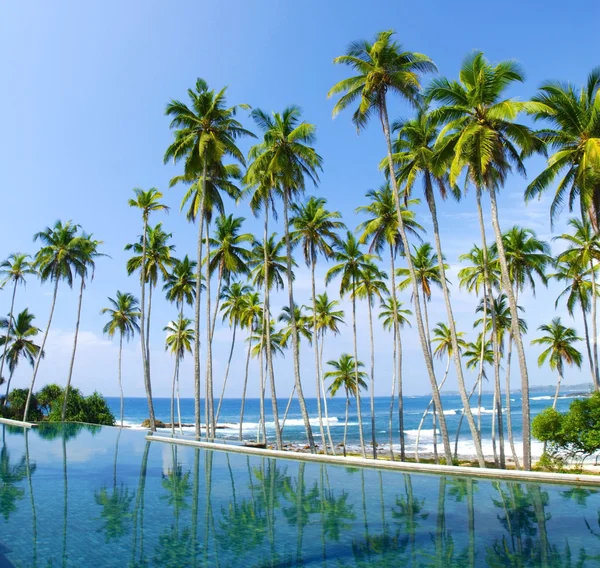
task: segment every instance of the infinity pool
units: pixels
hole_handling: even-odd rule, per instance
[[[600,493],[588,488],[524,483],[496,483],[449,476],[420,475],[252,457],[146,442],[143,432],[69,424],[27,430],[3,426],[0,460],[0,568],[9,567],[171,567],[396,566],[429,567],[530,566],[573,567],[600,566]]]

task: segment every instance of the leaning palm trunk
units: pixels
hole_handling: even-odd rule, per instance
[[[78,339],[78,335],[80,324],[83,293],[85,286],[85,280],[82,275],[78,305],[76,325],[74,336],[73,348],[65,390],[62,408],[61,420],[64,422],[66,418],[67,403],[74,365]]]
[[[252,324],[250,328],[248,349],[246,358],[245,373],[243,389],[242,394],[240,415],[239,432],[239,440],[241,441],[243,438],[243,422],[245,405],[245,401],[247,388],[249,369],[249,365],[251,353],[252,343]]]
[[[222,284],[223,282],[223,263],[220,263],[219,268],[217,283],[217,289],[215,297],[215,304],[212,318],[211,335],[211,343],[214,335],[216,321],[220,305]]]
[[[206,355],[205,404],[206,432],[207,438],[214,439],[215,435],[214,406],[213,389],[212,362],[212,337],[211,314],[211,298],[210,275],[210,261],[209,221],[207,218],[205,235],[206,243],[206,296],[207,344]]]
[[[447,464],[452,464],[452,455],[445,418],[443,414],[442,404],[438,389],[430,348],[427,343],[421,310],[417,279],[411,257],[408,253],[410,249],[401,212],[401,207],[398,187],[396,178],[394,174],[394,164],[392,156],[392,147],[390,135],[389,120],[384,96],[381,102],[381,110],[380,115],[387,148],[388,165],[391,173],[390,178],[392,185],[398,220],[398,225],[404,249],[407,253],[405,257],[413,286],[413,300],[418,331],[422,349],[436,407],[440,413],[440,430]]]
[[[215,421],[218,424],[222,403],[223,400],[227,382],[230,369],[231,362],[234,350],[236,338],[237,319],[234,324],[231,346],[227,364],[226,370],[221,393],[219,400]]]
[[[522,429],[523,445],[523,466],[525,470],[531,470],[531,433],[528,374],[526,360],[519,323],[519,317],[515,298],[509,277],[507,262],[498,216],[496,196],[496,190],[492,184],[489,188],[491,207],[491,214],[498,252],[498,256],[500,263],[502,285],[508,297],[512,322],[512,329],[518,356],[521,378],[522,409],[523,421]]]
[[[315,260],[313,257],[311,264],[311,285],[313,309],[313,328],[314,346],[315,368],[316,386],[317,410],[322,447],[326,455],[328,453],[323,422],[321,399],[321,395],[319,365],[319,356],[318,335],[316,309],[315,269]]]
[[[283,418],[281,422],[281,427],[282,435],[284,430],[287,419],[291,406],[295,392],[295,385],[294,385],[291,392],[286,405],[284,414]]]
[[[328,405],[324,381],[323,364],[323,356],[324,334],[324,329],[321,334],[321,340],[319,360],[320,376],[320,381],[321,395],[323,398],[323,405],[325,413],[325,417],[328,439],[333,455],[336,455],[335,445],[333,443],[330,426],[328,409]]]
[[[301,383],[299,359],[299,346],[297,326],[295,315],[295,307],[293,293],[292,262],[292,254],[289,230],[288,212],[289,206],[289,189],[285,187],[283,191],[284,203],[284,227],[286,246],[286,269],[288,285],[288,301],[290,313],[290,320],[292,335],[294,374],[297,395],[306,431],[311,453],[315,453],[315,446],[308,411],[305,400]],[[276,400],[274,397],[274,405],[276,409]],[[272,386],[274,390],[274,380]],[[278,449],[282,449],[279,444]]]
[[[16,293],[17,285],[18,281],[15,279],[12,296],[7,328],[2,358],[1,357],[0,364],[0,380],[3,376],[3,370],[5,362],[9,344],[10,334],[11,328],[13,321],[14,308]],[[3,406],[6,406],[9,391],[8,389],[10,385],[8,385],[5,400],[4,398]]]
[[[590,261],[592,292],[591,317],[592,319],[592,339],[594,363],[594,384],[597,391],[600,387],[600,374],[598,356],[597,327],[597,293],[595,272],[593,258]]]
[[[263,246],[264,250],[264,288],[263,331],[266,335],[266,365],[270,384],[273,418],[275,427],[276,443],[277,450],[281,450],[283,445],[279,420],[275,381],[272,363],[270,304],[270,295],[267,242],[268,240],[268,216],[269,202],[266,198],[265,205],[264,242]],[[294,342],[294,351],[298,347]]]
[[[371,298],[367,296],[369,321],[371,356],[371,367],[370,371],[371,383],[370,404],[371,418],[371,431],[372,451],[373,459],[377,459],[377,449],[375,425],[375,414],[374,391],[374,370],[375,366],[374,347],[373,325],[372,320],[372,311]]]
[[[461,429],[464,417],[464,414],[461,414],[459,421],[455,438],[454,455],[454,459],[457,460],[458,456],[458,447]],[[475,391],[479,386],[480,388],[483,379],[483,375],[478,378],[470,392],[468,396],[468,401],[470,401]],[[481,406],[479,406],[478,414],[481,416],[481,412],[480,410]]]
[[[26,422],[31,401],[31,399],[40,363],[45,346],[52,321],[54,311],[57,297],[59,280],[56,276],[55,282],[52,302],[48,321],[36,360],[33,372],[32,380],[26,401],[23,418],[23,422]]]
[[[366,459],[366,456],[364,440],[362,419],[361,402],[360,387],[358,375],[358,355],[357,340],[356,317],[356,303],[355,284],[355,280],[353,276],[352,307],[354,356],[355,376],[355,384],[359,431],[359,437],[362,457]],[[344,449],[346,446],[346,442],[344,439]]]
[[[440,271],[440,279],[446,307],[449,328],[451,335],[451,340],[459,390],[464,410],[471,432],[478,460],[480,467],[485,467],[485,462],[482,450],[481,443],[480,434],[475,423],[468,400],[467,392],[463,372],[461,358],[461,353],[459,347],[455,324],[446,277],[437,214],[435,199],[431,182],[429,175],[426,176],[429,188],[427,192],[428,202],[432,219],[434,231],[434,238]],[[444,414],[440,409],[440,417]]]

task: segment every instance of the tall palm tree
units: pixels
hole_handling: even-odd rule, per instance
[[[385,282],[387,275],[371,262],[362,271],[361,269],[355,292],[358,297],[367,301],[369,323],[371,355],[370,368],[370,381],[371,385],[370,394],[371,430],[372,451],[373,459],[377,459],[377,448],[375,426],[375,350],[373,330],[373,322],[372,309],[375,299],[382,300],[389,292]]]
[[[34,236],[35,241],[41,241],[42,246],[35,256],[34,264],[42,282],[50,281],[54,283],[54,287],[49,317],[34,367],[31,383],[24,410],[23,421],[26,421],[30,405],[36,378],[53,317],[60,281],[66,281],[67,285],[72,288],[74,274],[79,273],[83,267],[81,241],[77,234],[79,226],[69,221],[64,224],[58,220],[53,227],[48,227]]]
[[[396,375],[397,371],[401,371],[401,366],[397,364],[402,356],[402,343],[394,337],[394,344],[393,355],[394,369],[392,381],[392,388],[390,400],[389,421],[388,428],[389,432],[390,454],[394,460],[393,445],[393,433],[392,429],[393,419],[394,403],[396,388],[396,382],[398,382],[398,403],[399,421],[400,457],[401,461],[405,461],[405,444],[401,379],[401,374]],[[386,299],[381,301],[379,316],[385,330],[392,330],[394,335],[406,324],[410,325],[408,318],[413,313],[408,309],[403,309],[403,302],[398,302],[395,293]]]
[[[326,284],[330,283],[336,277],[340,276],[340,296],[344,297],[349,292],[352,302],[353,330],[354,355],[353,360],[355,364],[355,382],[358,383],[358,357],[356,315],[356,302],[357,296],[356,291],[362,272],[368,269],[372,261],[378,257],[369,253],[364,253],[357,239],[353,233],[348,231],[345,240],[338,242],[335,246],[335,254],[334,259],[338,263],[329,270],[326,275]],[[361,401],[360,392],[357,391],[356,395],[359,426],[359,434],[362,456],[366,459],[362,422]]]
[[[175,364],[172,382],[171,403],[171,428],[173,436],[175,431],[174,416],[175,396],[176,390],[179,395],[179,376],[180,364],[186,353],[192,353],[192,348],[194,337],[194,332],[191,326],[193,321],[179,314],[178,319],[168,323],[166,327],[162,330],[168,333],[165,340],[165,350],[169,351],[175,358]],[[182,432],[180,407],[178,405],[178,419],[180,432]]]
[[[237,328],[241,323],[246,303],[247,295],[252,292],[252,288],[248,285],[241,282],[232,282],[224,288],[221,297],[223,301],[220,308],[223,315],[223,321],[228,320],[229,326],[233,328],[232,341],[226,368],[222,389],[216,414],[215,421],[218,424],[219,417],[226,387],[235,345]]]
[[[466,170],[468,182],[475,186],[478,203],[483,189],[487,190],[490,198],[492,223],[497,247],[501,273],[502,286],[507,295],[514,325],[513,335],[519,359],[523,405],[523,460],[525,469],[531,469],[531,448],[529,394],[529,385],[525,353],[518,325],[517,305],[509,277],[507,261],[498,214],[496,192],[504,183],[509,172],[515,167],[519,173],[526,173],[522,158],[543,148],[542,143],[527,126],[514,122],[520,113],[532,108],[532,104],[505,97],[506,90],[511,86],[524,80],[523,72],[517,63],[508,60],[492,66],[481,52],[475,52],[464,58],[459,75],[459,81],[451,81],[445,78],[434,79],[426,92],[429,98],[442,104],[441,108],[434,111],[435,120],[446,124],[440,133],[442,151],[452,156],[449,171],[449,182],[454,185],[462,172]],[[483,250],[487,251],[487,245],[482,241]],[[482,227],[482,239],[486,235]]]
[[[119,336],[118,377],[118,381],[120,392],[120,417],[121,427],[123,427],[124,403],[122,381],[122,351],[124,338],[128,343],[135,335],[141,331],[140,323],[141,313],[138,300],[132,294],[117,291],[115,299],[109,297],[108,300],[111,306],[102,309],[100,314],[108,314],[110,318],[102,330],[111,338],[118,332]]]
[[[202,79],[198,78],[194,89],[188,89],[190,106],[178,100],[172,100],[166,107],[165,114],[172,117],[171,128],[174,132],[174,141],[166,150],[164,158],[165,163],[171,160],[175,163],[184,159],[184,175],[173,179],[171,185],[181,181],[196,179],[194,195],[196,205],[188,219],[198,221],[197,254],[196,299],[194,339],[195,430],[196,437],[200,437],[200,400],[201,396],[200,379],[200,324],[201,276],[203,237],[208,174],[211,168],[222,163],[223,157],[230,157],[245,166],[245,160],[243,154],[236,145],[236,141],[240,138],[253,135],[236,120],[237,106],[226,107],[226,87],[218,92],[209,89],[208,84]],[[248,105],[239,105],[246,110]]]
[[[305,312],[307,306],[300,306],[296,304],[294,307],[294,318],[296,322],[296,332],[299,345],[303,337],[311,345],[313,341],[313,330],[309,316]],[[287,348],[293,332],[291,323],[292,317],[288,306],[284,306],[280,314],[276,320],[286,325],[281,331],[282,345]]]
[[[582,354],[574,346],[575,343],[582,340],[577,334],[575,329],[562,325],[560,316],[552,319],[551,324],[543,324],[537,328],[546,334],[531,341],[531,345],[540,345],[547,348],[542,352],[538,358],[538,365],[541,367],[547,360],[551,369],[557,371],[558,375],[557,387],[553,401],[553,408],[556,407],[564,372],[564,365],[581,367],[582,359]]]
[[[274,113],[270,115],[259,109],[252,110],[252,116],[263,135],[263,141],[250,149],[251,164],[248,169],[247,178],[252,183],[267,178],[270,182],[271,190],[277,189],[283,198],[283,208],[287,263],[288,304],[291,317],[295,387],[311,451],[315,453],[315,448],[310,421],[303,393],[300,374],[299,352],[295,327],[292,267],[292,244],[290,238],[289,212],[291,201],[295,195],[304,191],[307,177],[315,186],[318,181],[318,172],[322,167],[322,159],[312,146],[316,138],[316,129],[314,125],[301,120],[301,109],[293,105],[284,109],[283,113]]]
[[[173,259],[172,270],[166,275],[163,287],[167,300],[174,303],[178,309],[180,314],[182,314],[184,305],[193,306],[195,301],[196,287],[195,271],[197,263],[191,259],[187,255],[181,260]]]
[[[556,187],[553,201],[550,210],[550,218],[552,223],[561,211],[564,201],[568,200],[570,211],[579,196],[582,218],[586,216],[592,225],[594,232],[598,233],[600,226],[600,184],[598,176],[600,172],[600,160],[598,156],[597,148],[600,143],[600,118],[597,111],[597,97],[600,86],[600,68],[594,68],[588,76],[586,85],[577,92],[573,84],[554,81],[545,82],[540,88],[539,92],[533,99],[534,104],[530,110],[536,120],[544,121],[548,126],[536,133],[554,153],[549,157],[547,167],[530,183],[525,192],[526,201],[540,195],[548,189]],[[559,176],[563,177],[556,186],[554,182]]]
[[[329,91],[328,96],[344,93],[335,105],[333,112],[334,116],[360,98],[360,103],[353,115],[353,122],[360,131],[374,114],[378,114],[386,143],[389,170],[394,171],[392,140],[387,105],[387,94],[390,92],[398,95],[413,105],[417,104],[421,90],[420,77],[422,73],[434,71],[436,67],[428,57],[422,54],[402,50],[402,46],[392,39],[394,32],[389,30],[377,33],[374,42],[362,41],[354,42],[349,46],[346,54],[334,59],[334,63],[346,65],[353,69],[357,74],[339,82]],[[413,284],[413,296],[417,326],[426,366],[437,408],[442,409],[436,381],[432,355],[427,340],[421,312],[418,285],[411,258],[407,255],[407,263]],[[398,220],[398,226],[404,250],[410,250],[409,243],[401,211],[400,195],[396,176],[390,176]],[[443,433],[445,452],[448,464],[451,460],[451,449],[446,434],[445,419],[440,415],[440,427]]]
[[[594,382],[596,390],[600,390],[600,372],[598,358],[597,329],[597,299],[598,293],[595,275],[595,267],[600,257],[600,234],[594,231],[590,222],[585,219],[581,220],[574,218],[569,221],[570,226],[573,230],[573,234],[565,233],[555,238],[565,241],[568,248],[557,257],[557,262],[564,261],[579,265],[581,272],[589,271],[591,287],[592,352],[593,356]]]
[[[9,316],[8,321],[13,323],[14,307],[17,288],[19,284],[25,285],[26,282],[25,277],[30,274],[35,274],[35,271],[29,260],[30,255],[22,253],[12,253],[0,265],[0,277],[3,277],[0,281],[0,288],[4,288],[7,284],[12,283],[13,287]],[[3,370],[10,337],[10,328],[8,328],[6,336],[7,340],[4,344],[4,348],[0,365],[0,378],[3,378]]]
[[[6,406],[7,401],[10,390],[10,386],[13,375],[20,361],[24,358],[32,367],[40,353],[40,346],[33,341],[41,330],[33,325],[34,315],[29,312],[27,307],[15,317],[11,314],[8,319],[4,319],[0,320],[0,329],[6,329],[5,335],[0,336],[0,346],[4,345],[2,360],[3,364],[6,360],[9,374],[3,406]],[[41,357],[45,356],[42,352]]]
[[[348,420],[348,415],[350,404],[350,394],[358,401],[360,394],[360,390],[368,388],[366,383],[367,373],[363,371],[356,371],[365,365],[359,361],[355,361],[351,355],[343,353],[338,360],[331,360],[326,363],[333,369],[324,374],[324,379],[329,379],[333,382],[327,389],[331,396],[335,396],[342,387],[345,393],[346,399],[345,424],[344,428],[343,449],[344,458],[346,455],[346,447]]]
[[[381,254],[385,248],[389,248],[390,259],[391,291],[391,301],[398,305],[395,277],[395,258],[398,253],[403,253],[402,241],[398,226],[398,221],[393,192],[388,181],[377,190],[369,190],[365,196],[370,200],[368,205],[358,207],[356,211],[368,215],[368,219],[360,224],[358,229],[363,231],[359,243],[364,244],[370,241],[369,253]],[[400,330],[400,322],[396,320],[396,310],[391,313],[393,319],[394,333],[394,369],[392,389],[394,393],[396,381],[398,385],[399,423],[401,454],[401,461],[405,460],[404,420],[403,399],[402,360],[402,346]],[[409,208],[419,203],[415,198],[404,203],[401,211],[406,231],[420,238],[418,232],[424,229],[415,221],[415,213]],[[394,396],[392,396],[391,412],[393,412],[393,402]]]
[[[141,266],[146,266],[147,241],[148,231],[148,220],[151,213],[162,211],[168,211],[168,207],[161,202],[163,195],[158,189],[152,188],[145,190],[136,187],[134,191],[136,198],[130,199],[128,203],[130,207],[141,209],[143,227],[142,232],[141,245],[142,243]],[[141,289],[140,304],[140,335],[142,354],[142,359],[144,382],[149,410],[149,418],[151,431],[155,431],[155,418],[152,394],[150,367],[148,357],[145,329],[145,300],[146,274],[144,270],[140,270]]]
[[[95,259],[103,254],[98,252],[98,248],[102,243],[102,241],[94,240],[91,235],[83,233],[80,237],[81,256],[78,271],[81,281],[77,312],[77,317],[74,336],[73,349],[64,394],[61,419],[64,422],[66,418],[66,414],[69,391],[73,372],[80,324],[83,293],[86,283],[86,279],[93,280],[95,268]]]
[[[340,213],[336,211],[332,212],[326,209],[326,200],[322,198],[311,197],[303,204],[291,204],[292,214],[290,220],[293,230],[290,236],[293,244],[301,245],[306,265],[311,268],[312,319],[313,327],[317,409],[322,446],[327,454],[327,448],[323,424],[322,401],[325,397],[323,382],[320,373],[318,331],[317,322],[315,273],[318,256],[321,255],[326,258],[333,258],[333,245],[338,239],[337,230],[344,228]],[[331,450],[335,455],[335,450],[328,428],[328,436]]]

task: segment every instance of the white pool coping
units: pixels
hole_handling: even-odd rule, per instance
[[[25,428],[33,428],[37,427],[37,424],[10,419],[0,417],[0,424],[4,424],[12,426],[20,427]]]
[[[600,486],[600,476],[584,474],[571,474],[486,468],[438,465],[432,464],[366,459],[355,457],[347,457],[284,451],[200,441],[153,435],[148,435],[145,439],[150,441],[183,445],[224,452],[263,456],[280,459],[324,463],[350,467],[361,467],[415,473],[438,474],[482,478],[500,481],[537,482],[559,484]]]

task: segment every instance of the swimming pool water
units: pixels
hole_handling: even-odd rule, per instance
[[[416,475],[230,454],[146,441],[142,432],[71,424],[46,426],[31,430],[2,426],[2,446],[0,454],[0,567],[145,567],[176,568],[185,567],[382,566],[447,567],[512,566],[591,567],[600,565],[600,493],[591,488],[541,484],[479,481],[452,476]]]

